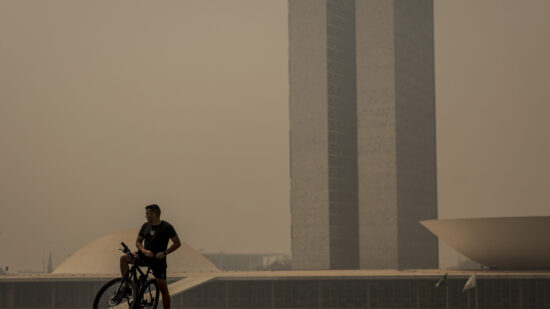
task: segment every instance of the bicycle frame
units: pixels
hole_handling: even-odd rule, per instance
[[[153,272],[148,263],[141,263],[141,258],[133,254],[126,245],[122,242],[123,249],[120,250],[133,258],[132,267],[127,270],[121,278],[115,278],[103,285],[96,294],[93,304],[93,309],[104,308],[109,308],[117,306],[123,302],[127,302],[128,308],[135,309],[152,307],[156,308],[159,298],[159,293],[156,281],[148,276]],[[140,266],[147,266],[147,272],[141,270]],[[129,294],[128,288],[131,289],[131,295]]]
[[[130,255],[134,259],[134,263],[133,263],[131,268],[127,270],[123,277],[123,278],[127,279],[135,284],[138,294],[143,285],[147,284],[147,280],[149,275],[152,271],[150,266],[147,266],[147,271],[144,273],[140,268],[140,266],[136,265],[140,258],[139,256],[135,256],[129,249],[124,242],[120,242],[123,247],[123,252]],[[138,298],[141,298],[141,295],[137,295]],[[139,271],[139,276],[137,275]]]

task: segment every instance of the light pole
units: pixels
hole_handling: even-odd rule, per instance
[[[47,246],[48,245],[52,243],[52,241],[47,241],[47,242],[43,244],[42,249],[43,247],[42,262],[42,273],[45,273],[46,271],[46,269],[45,264],[46,266],[45,257],[45,250]]]

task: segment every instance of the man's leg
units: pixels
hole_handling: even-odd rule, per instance
[[[165,279],[156,279],[157,284],[162,295],[163,308],[166,309],[170,309],[170,296],[167,285],[167,280]]]
[[[121,276],[123,277],[125,273],[129,270],[129,264],[133,264],[134,259],[127,254],[120,256],[120,268]]]
[[[130,286],[125,282],[127,281],[123,281],[123,286],[117,290],[116,294],[112,297],[111,298],[110,302],[112,302],[112,305],[117,305],[120,303],[124,296],[128,296],[127,297],[132,295],[132,291]],[[134,262],[134,258],[129,255],[125,254],[120,257],[120,269],[121,275],[123,278],[129,269],[129,264],[133,264]]]

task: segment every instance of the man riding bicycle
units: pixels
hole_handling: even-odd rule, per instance
[[[166,272],[167,266],[166,259],[166,255],[178,249],[181,245],[178,235],[172,225],[167,222],[160,219],[161,211],[159,205],[153,204],[145,207],[147,222],[143,224],[138,234],[136,242],[136,246],[138,250],[134,255],[138,256],[137,262],[144,266],[149,266],[152,270],[162,296],[163,308],[170,309],[170,295],[167,287]],[[128,270],[130,265],[136,262],[136,257],[126,254],[120,257],[120,270],[123,277]],[[173,241],[172,245],[168,248],[169,239]],[[145,239],[145,244],[142,243]],[[122,297],[122,294],[117,297]]]

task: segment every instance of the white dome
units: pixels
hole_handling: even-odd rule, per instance
[[[454,249],[472,260],[487,266],[498,269],[511,269],[515,270],[526,269],[534,270],[543,269],[550,269],[550,248],[548,241],[550,234],[550,217],[546,216],[538,217],[507,217],[464,219],[445,219],[420,221],[425,227]]]
[[[139,231],[135,229],[120,232],[112,233],[91,242],[74,253],[58,266],[53,272],[55,274],[85,274],[110,275],[119,273],[119,260],[122,253],[118,249],[123,247],[119,244],[124,241],[131,251],[138,251],[135,247],[135,241]],[[198,252],[188,245],[182,242],[181,247],[177,250],[168,255],[167,260],[168,267],[167,272],[172,273],[197,272],[207,272],[218,271],[217,267]]]

